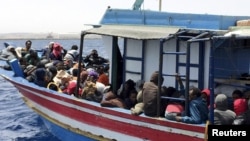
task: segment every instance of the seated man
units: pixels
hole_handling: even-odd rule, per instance
[[[197,124],[205,123],[208,118],[208,108],[206,102],[202,99],[201,94],[201,93],[200,89],[194,87],[190,89],[189,94],[189,101],[190,101],[189,105],[190,117],[189,115],[183,116],[176,116],[175,119],[177,121],[186,123]]]
[[[105,63],[108,63],[108,60],[102,57],[98,56],[98,54],[97,49],[96,51],[95,49],[91,51],[90,55],[86,56],[86,58],[84,60],[85,63],[87,63],[86,67],[89,68],[97,66],[102,65]]]
[[[74,62],[74,61],[78,61],[79,54],[78,51],[78,46],[77,45],[73,45],[70,50],[69,49],[64,57],[64,60],[70,60]]]
[[[145,82],[143,86],[142,92],[143,98],[143,107],[144,113],[146,116],[155,117],[157,116],[157,102],[158,84],[158,77],[159,73],[156,71],[151,75],[150,82]],[[164,107],[162,106],[160,106],[160,112],[158,116],[160,116],[163,112],[164,114]],[[164,80],[162,76],[160,83],[161,81],[161,86]]]
[[[218,94],[215,99],[215,103],[214,116],[214,125],[231,125],[236,116],[235,112],[231,111],[233,110],[228,109],[228,99],[226,95],[224,94]]]
[[[31,50],[32,42],[29,40],[28,39],[25,43],[25,47],[19,47],[15,48],[15,50],[17,54],[18,58],[22,58],[23,57],[28,53],[29,53],[30,48]]]

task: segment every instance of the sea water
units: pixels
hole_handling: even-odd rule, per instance
[[[49,132],[40,118],[37,113],[36,113],[26,106],[16,88],[11,84],[5,80],[0,76],[0,141],[60,141],[56,137]],[[65,49],[70,49],[72,45],[76,45],[80,46],[80,40],[56,40],[50,39],[48,40],[32,40],[32,48],[41,49],[47,46],[51,42],[57,42],[61,44]],[[107,54],[104,49],[101,39],[96,38],[94,39],[88,39],[84,42],[84,46],[83,55],[89,54],[92,49],[97,49],[100,56],[107,58]],[[25,40],[0,40],[0,49],[5,48],[3,42],[9,42],[17,46],[25,46]]]

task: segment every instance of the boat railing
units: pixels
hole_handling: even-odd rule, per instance
[[[174,52],[165,52],[164,49],[164,43],[170,39],[162,39],[160,42],[159,65],[159,78],[158,80],[160,80],[160,78],[164,76],[174,77],[177,75],[175,74],[165,74],[163,71],[163,56],[166,55],[176,55],[176,64],[179,65],[179,61],[178,56],[181,55],[185,55],[186,57],[186,75],[179,75],[182,77],[186,77],[184,78],[188,79],[190,78],[186,76],[189,75],[190,63],[190,56],[189,58],[190,52],[190,47],[188,47],[186,52],[181,52],[180,53],[178,43],[176,46],[176,51]],[[160,109],[160,99],[172,99],[181,101],[185,101],[185,105],[188,103],[187,97],[188,97],[186,93],[187,89],[189,89],[188,84],[189,86],[189,81],[186,81],[186,87],[187,85],[185,92],[184,91],[185,98],[174,98],[170,97],[160,96],[161,90],[161,83],[158,83],[158,94],[159,96],[157,105],[158,103],[158,109]],[[189,106],[185,106],[185,110],[185,115],[188,115],[188,111],[187,107]],[[176,70],[178,70],[178,66],[176,66]],[[178,85],[175,86],[178,87]],[[161,111],[157,111],[159,112]],[[161,113],[157,113],[159,114]]]
[[[209,41],[210,39],[210,33],[206,31],[200,31],[195,34],[184,34],[187,32],[182,31],[178,31],[181,33],[177,33],[176,36],[172,36],[176,38],[176,42],[175,51],[164,51],[164,43],[168,41],[169,39],[170,38],[162,39],[160,42],[159,64],[159,77],[167,76],[168,77],[174,77],[177,75],[175,74],[167,74],[163,72],[163,66],[164,62],[163,57],[165,55],[175,55],[176,57],[176,69],[175,67],[176,73],[180,73],[179,72],[180,67],[185,67],[185,74],[180,74],[181,80],[181,81],[185,81],[185,90],[183,87],[183,92],[184,98],[177,98],[167,97],[163,96],[163,97],[159,96],[159,99],[171,99],[175,100],[184,101],[185,105],[185,115],[189,115],[189,111],[188,107],[189,103],[189,87],[191,82],[197,83],[199,88],[204,88],[204,75],[201,74],[204,72],[204,53],[205,41]],[[192,44],[198,42],[199,51],[198,54],[198,63],[192,63],[191,61],[191,57],[190,55],[193,48]],[[190,68],[197,68],[198,70],[198,79],[196,79],[190,78]],[[186,51],[181,51],[180,48],[180,41],[186,41]],[[186,56],[185,58],[185,62],[181,62],[179,57],[181,56]],[[161,90],[161,86],[159,84],[158,86],[158,95],[160,95]],[[179,84],[178,86],[178,81],[175,81],[175,87],[178,91]]]
[[[177,100],[178,101],[185,101],[185,98],[177,98],[164,96],[161,96],[162,99]]]

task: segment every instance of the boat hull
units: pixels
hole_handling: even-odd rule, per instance
[[[28,106],[39,114],[50,131],[62,141],[77,140],[120,140],[118,141],[127,140],[149,140],[153,141],[166,140],[179,140],[194,141],[203,140],[204,137],[205,125],[192,125],[168,121],[163,118],[155,118],[147,117],[143,115],[139,116],[135,116],[131,115],[129,110],[117,108],[107,108],[101,107],[99,103],[92,102],[80,99],[64,94],[58,93],[48,89],[39,87],[19,77],[7,76],[3,75],[4,78],[10,82],[17,88],[24,98],[24,100]]]

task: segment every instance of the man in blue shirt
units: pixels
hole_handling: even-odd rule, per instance
[[[200,89],[194,87],[190,89],[189,94],[189,99],[190,101],[189,106],[190,116],[177,116],[175,117],[176,121],[182,122],[186,123],[197,124],[205,123],[208,118],[208,112],[209,114],[208,108],[206,102],[202,99],[201,94],[201,93]]]

